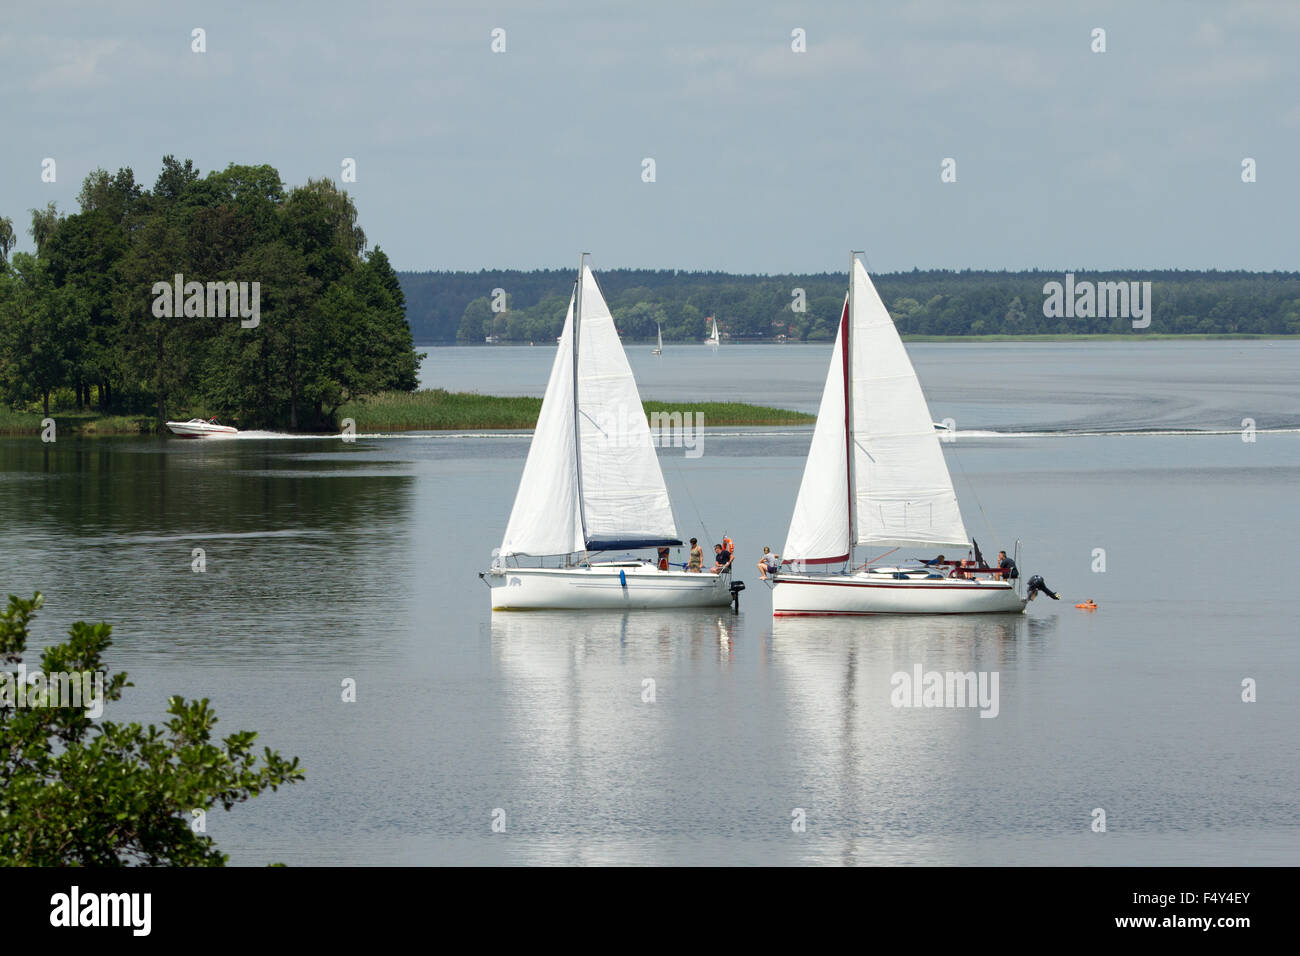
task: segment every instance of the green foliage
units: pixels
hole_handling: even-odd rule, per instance
[[[532,397],[498,397],[473,393],[454,393],[441,389],[427,389],[414,392],[385,392],[340,408],[339,416],[353,418],[360,433],[411,430],[434,430],[484,428],[530,429],[535,426],[543,399]],[[793,411],[738,403],[710,402],[647,402],[642,403],[647,416],[656,412],[701,413],[704,425],[783,425],[812,423],[816,416]]]
[[[31,209],[31,225],[28,230],[36,245],[39,253],[49,239],[57,229],[62,219],[59,213],[55,202],[51,201],[42,209]]]
[[[1136,333],[1126,321],[1106,318],[1048,318],[1043,315],[1043,283],[1062,280],[1064,272],[916,271],[872,276],[904,335],[957,336],[975,335],[1221,333],[1300,334],[1300,274],[1160,270],[1077,274],[1080,281],[1152,280],[1153,315],[1149,332]],[[707,316],[716,315],[724,340],[769,342],[784,334],[789,340],[824,341],[831,339],[843,305],[847,279],[843,273],[772,276],[747,276],[705,272],[608,270],[598,277],[624,340],[653,340],[656,320],[661,323],[665,342],[700,342],[708,333]],[[506,342],[554,342],[562,324],[573,283],[572,270],[400,273],[407,302],[407,314],[417,342],[479,344],[490,334]],[[488,300],[493,288],[507,290],[510,312],[492,315]],[[805,290],[806,311],[793,312],[793,289]]]
[[[485,295],[472,300],[466,305],[456,333],[456,340],[464,344],[482,344],[492,333],[493,316],[489,300]]]
[[[132,414],[151,410],[160,421],[199,405],[242,427],[332,428],[337,406],[378,390],[415,389],[418,360],[405,319],[402,287],[386,256],[378,249],[368,255],[353,200],[329,180],[313,180],[287,192],[272,166],[234,166],[202,176],[191,161],[167,155],[152,190],[141,188],[129,167],[112,174],[99,168],[86,177],[79,195],[80,211],[63,219],[53,205],[33,212],[32,234],[38,245],[37,267],[5,268],[11,287],[0,289],[0,382],[10,402],[22,404],[59,386],[71,388],[78,411],[90,403],[94,385],[101,412]],[[155,284],[171,282],[178,273],[186,282],[259,284],[259,323],[244,328],[239,315],[155,315]],[[28,343],[50,343],[57,337],[64,344],[25,358]]]
[[[46,264],[29,254],[15,254],[10,271],[0,278],[0,307],[8,318],[0,328],[0,384],[11,403],[40,399],[48,416],[50,393],[63,382],[79,361],[87,320],[84,304],[71,289],[53,287]]]
[[[0,217],[0,267],[2,267],[16,243],[16,236],[11,218],[6,217]]]
[[[0,865],[57,866],[179,865],[220,866],[228,860],[210,837],[191,828],[194,810],[227,809],[269,790],[304,779],[296,757],[289,761],[266,747],[259,757],[254,751],[255,732],[243,731],[213,740],[217,718],[207,699],[191,702],[172,696],[168,702],[169,719],[162,727],[91,720],[83,706],[18,706],[16,699],[0,698]],[[104,674],[103,656],[112,643],[110,625],[72,624],[67,641],[47,648],[41,655],[41,672],[103,674],[103,701],[118,701],[129,684],[126,673]],[[0,616],[0,667],[22,663],[32,620],[44,601],[39,592],[30,600],[10,596],[7,609]]]

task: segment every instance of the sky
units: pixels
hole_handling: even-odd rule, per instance
[[[151,187],[166,153],[193,159],[203,173],[230,164],[272,164],[288,186],[333,177],[354,197],[370,244],[381,246],[397,269],[572,268],[585,250],[598,268],[671,268],[756,273],[834,272],[847,269],[850,249],[862,249],[873,272],[924,269],[1203,269],[1296,270],[1300,216],[1300,3],[764,2],[359,3],[361,2],[114,2],[6,4],[0,16],[0,215],[12,218],[28,252],[30,210],[51,201],[73,212],[82,179],[94,168],[130,167]],[[346,159],[355,160],[355,182],[342,181]],[[54,159],[54,183],[41,180],[46,159]],[[1253,160],[1255,182],[1242,182],[1247,159]]]

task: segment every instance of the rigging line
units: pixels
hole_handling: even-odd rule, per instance
[[[870,559],[859,566],[858,570],[865,568],[872,564],[897,551],[900,550],[900,547],[895,547],[875,557]]]
[[[690,491],[688,482],[685,479],[679,466],[674,464],[673,468],[679,479],[679,483],[685,492],[687,497],[690,502],[700,524],[703,528],[707,541],[714,541],[713,537],[709,531]]]
[[[971,480],[965,470],[960,454],[953,456],[958,463],[963,478],[975,499],[979,510],[988,531],[990,538],[997,539],[997,535],[992,527],[987,515],[983,507],[975,485]]]

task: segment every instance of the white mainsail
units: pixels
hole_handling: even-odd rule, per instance
[[[783,562],[828,563],[848,559],[853,545],[880,547],[970,547],[936,431],[915,373],[893,321],[856,255],[851,281],[800,490],[782,558]]]
[[[657,322],[657,346],[655,351],[656,355],[662,353],[663,346],[661,326]]]
[[[715,346],[720,344],[720,334],[716,318],[713,319],[711,334],[708,343]]]
[[[802,480],[785,546],[781,553],[782,562],[819,564],[848,560],[851,545],[849,504],[850,500],[846,424],[845,360],[847,345],[848,303],[846,299]]]
[[[537,555],[567,554],[582,550],[584,544],[578,510],[577,472],[575,465],[573,346],[574,302],[571,298],[550,377],[500,552],[502,557],[516,554]]]
[[[589,549],[646,547],[676,541],[677,535],[667,491],[637,387],[609,310],[590,269],[584,266],[582,275],[577,406],[580,447],[579,464],[581,507],[586,544]]]
[[[892,319],[861,262],[855,257],[851,291],[850,420],[853,434],[855,494],[854,530],[856,544],[880,547],[970,547],[939,439],[914,369]]]
[[[589,550],[637,548],[678,542],[669,499],[637,388],[609,310],[590,269],[584,263],[576,296],[578,316],[572,300],[500,555],[557,555]]]

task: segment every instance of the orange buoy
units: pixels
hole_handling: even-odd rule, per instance
[[[1091,610],[1097,610],[1098,605],[1090,599],[1088,601],[1076,604],[1075,607],[1080,609]]]

